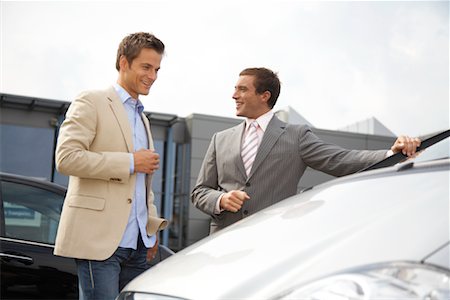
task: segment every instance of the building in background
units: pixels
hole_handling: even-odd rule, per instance
[[[209,217],[194,207],[190,200],[190,192],[194,185],[211,138],[215,132],[237,125],[243,119],[197,114],[192,114],[184,118],[168,114],[145,112],[150,121],[156,150],[161,156],[160,170],[154,174],[153,187],[156,202],[160,214],[171,221],[171,226],[161,234],[161,243],[177,251],[206,236],[209,231]],[[0,94],[0,171],[42,178],[67,186],[68,178],[55,170],[54,153],[59,127],[71,102],[5,94]],[[388,149],[395,139],[394,135],[373,117],[374,131],[361,133],[317,129],[296,111],[289,107],[275,112],[280,119],[293,124],[308,124],[317,135],[325,141],[350,149]],[[299,190],[330,180],[332,176],[308,168],[299,183]]]
[[[372,117],[340,128],[337,130],[357,133],[376,135],[396,137],[396,135],[386,127],[378,120],[374,117]]]

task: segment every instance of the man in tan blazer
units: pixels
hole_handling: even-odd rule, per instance
[[[297,185],[307,166],[335,176],[343,176],[360,170],[383,159],[388,155],[401,151],[410,156],[414,155],[415,150],[421,140],[404,136],[398,138],[390,150],[370,151],[347,150],[320,140],[307,126],[286,124],[277,118],[272,111],[280,92],[280,84],[277,74],[265,68],[249,68],[241,72],[233,95],[236,105],[236,115],[247,118],[244,122],[234,127],[217,133],[213,136],[199,174],[197,182],[191,194],[191,200],[197,208],[211,216],[210,234],[238,221],[262,209],[297,193]],[[255,138],[249,138],[252,134]],[[257,129],[252,131],[252,127]]]
[[[117,83],[108,89],[83,92],[72,103],[67,112],[65,120],[60,129],[56,151],[56,166],[59,172],[70,176],[68,188],[57,233],[54,254],[75,258],[77,263],[80,292],[80,299],[114,299],[122,288],[131,280],[146,269],[147,248],[156,248],[156,233],[167,226],[167,221],[158,217],[151,187],[152,175],[159,167],[159,156],[154,150],[152,137],[148,120],[143,113],[143,106],[139,99],[139,95],[147,95],[156,78],[164,52],[164,44],[152,34],[141,32],[129,35],[123,39],[118,49],[116,67],[119,72]]]

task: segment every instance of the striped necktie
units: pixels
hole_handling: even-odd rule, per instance
[[[243,161],[247,176],[249,175],[252,167],[252,165],[255,159],[258,147],[258,141],[257,130],[258,124],[255,120],[249,125],[249,129],[243,143],[242,148],[241,156]]]

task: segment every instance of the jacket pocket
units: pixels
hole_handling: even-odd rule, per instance
[[[104,209],[105,205],[105,199],[96,197],[79,195],[73,195],[68,199],[68,203],[69,207],[75,207],[101,211]]]

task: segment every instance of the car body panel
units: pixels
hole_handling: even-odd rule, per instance
[[[413,165],[409,162],[393,167],[349,176],[329,182],[287,199],[218,232],[183,250],[132,281],[124,290],[138,291],[179,297],[189,299],[225,299],[234,298],[267,299],[287,289],[331,273],[363,265],[393,261],[409,261],[420,262],[431,255],[449,241],[449,159],[438,161]],[[436,264],[447,264],[436,255]]]
[[[53,255],[53,247],[33,243],[21,242],[1,238],[1,254],[10,254],[31,259],[32,260],[28,262],[21,259],[16,259],[2,256],[2,287],[7,285],[8,289],[3,295],[8,298],[21,297],[27,296],[31,298],[45,296],[46,298],[53,297],[56,299],[77,299],[77,280],[74,260]]]

